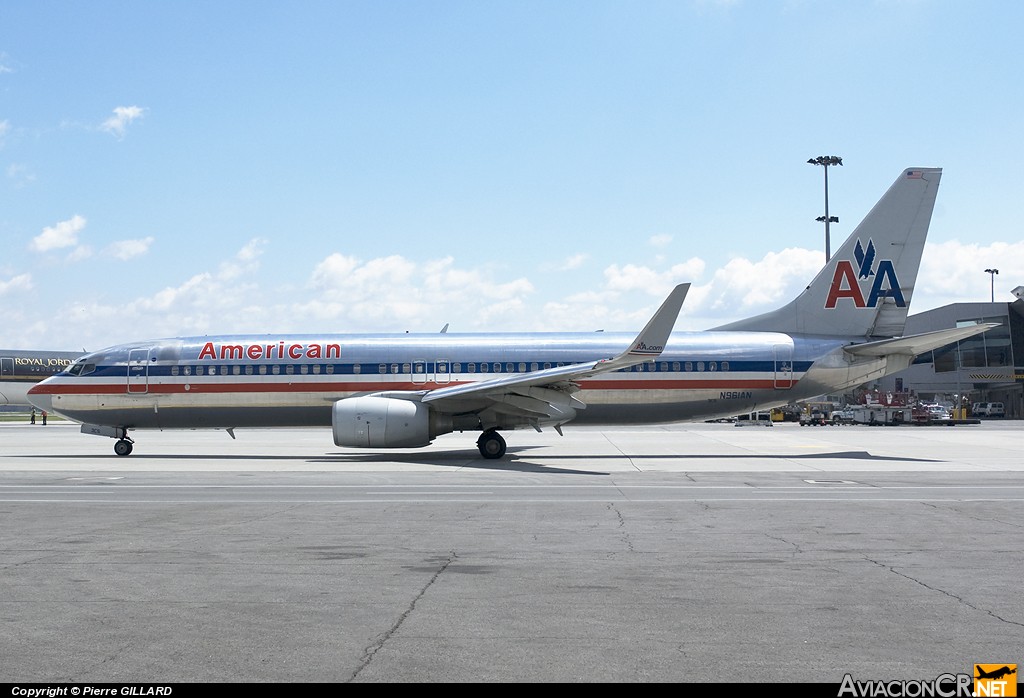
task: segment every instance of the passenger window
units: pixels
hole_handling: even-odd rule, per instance
[[[241,366],[235,364],[232,368],[233,375],[237,375],[236,376],[241,374]]]
[[[170,372],[172,376],[178,376],[179,374],[179,368],[178,366],[174,366],[172,367],[171,368],[171,372]]]
[[[729,362],[724,360],[721,364],[721,368],[724,372],[729,370]]]
[[[300,374],[303,375],[307,375],[309,372],[309,366],[307,365],[301,365],[300,368]]]
[[[245,375],[252,375],[253,373],[253,366],[251,365],[246,365],[245,368]]]
[[[285,371],[286,375],[293,375],[294,373],[294,366],[292,365],[288,365],[285,367]]]
[[[313,365],[312,370],[314,375],[319,375],[321,372],[321,366],[319,365]]]
[[[191,375],[191,366],[185,366],[184,369],[184,375],[188,376]]]
[[[380,363],[378,369],[380,374],[384,374],[387,372],[387,368],[386,364]]]
[[[358,363],[353,365],[352,370],[353,374],[361,374],[361,364],[358,364]]]
[[[705,366],[704,362],[697,362],[697,372],[701,372],[705,370]]]
[[[267,369],[266,365],[260,365],[258,371],[259,375],[266,375],[267,371]]]
[[[688,361],[686,362],[685,363],[685,371],[690,372],[693,370],[693,366],[692,362]]]
[[[680,363],[677,361],[672,363],[672,369],[675,373],[680,371]]]
[[[272,366],[272,374],[275,375],[279,375],[280,373],[280,367],[279,365],[276,365]]]

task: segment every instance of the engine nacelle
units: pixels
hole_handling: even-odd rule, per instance
[[[430,408],[418,401],[374,396],[364,396],[341,399],[334,404],[332,410],[332,424],[334,443],[339,446],[363,448],[397,448],[426,446],[431,442],[430,423]]]

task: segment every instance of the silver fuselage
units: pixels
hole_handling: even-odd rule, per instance
[[[331,335],[193,337],[126,344],[83,356],[71,368],[38,384],[30,393],[33,404],[81,423],[136,429],[215,428],[330,425],[332,404],[344,398],[388,391],[421,391],[615,356],[630,342],[632,334],[598,333]],[[795,337],[778,332],[674,332],[662,355],[653,361],[579,381],[572,389],[587,408],[578,410],[573,423],[590,424],[662,423],[717,418],[773,407],[857,384],[886,372],[886,359],[854,360],[841,350],[850,341],[839,338]]]

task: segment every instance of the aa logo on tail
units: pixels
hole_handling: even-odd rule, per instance
[[[825,309],[835,309],[840,299],[850,299],[857,308],[875,308],[882,298],[892,298],[898,307],[906,307],[906,302],[892,260],[886,259],[881,260],[875,265],[876,249],[871,239],[865,249],[858,238],[854,251],[855,260],[838,260],[825,305]],[[865,282],[874,277],[866,296],[861,284]]]

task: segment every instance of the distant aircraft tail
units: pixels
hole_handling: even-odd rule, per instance
[[[918,272],[941,175],[941,168],[911,168],[903,171],[893,184],[809,285],[798,297],[780,309],[716,328],[722,330],[778,331],[783,333],[858,337],[868,339],[902,336]]]

